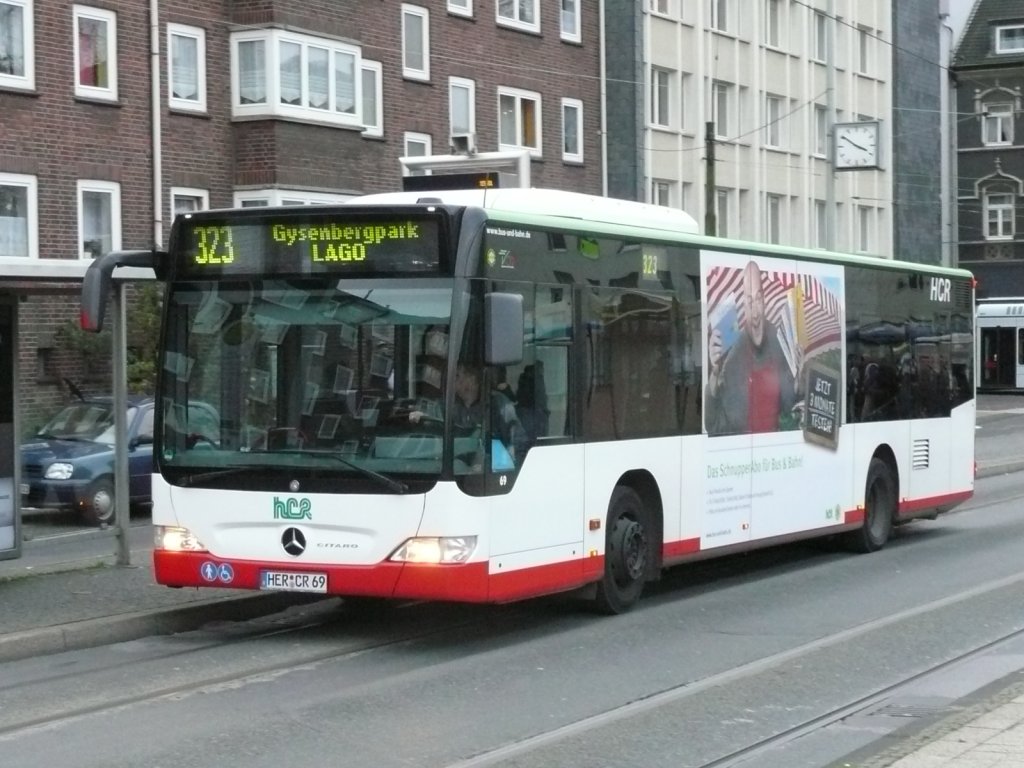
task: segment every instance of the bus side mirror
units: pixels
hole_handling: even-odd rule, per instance
[[[523,300],[522,295],[510,293],[491,293],[484,296],[485,352],[485,364],[502,366],[520,363],[523,357],[524,323]]]
[[[167,257],[165,253],[158,251],[119,251],[108,253],[95,259],[89,266],[84,277],[81,296],[80,323],[82,330],[93,332],[101,332],[103,325],[103,318],[114,269],[120,267],[149,268],[160,274]]]

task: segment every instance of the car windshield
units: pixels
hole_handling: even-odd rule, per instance
[[[177,286],[169,298],[171,335],[164,355],[161,466],[205,469],[307,467],[329,475],[407,474],[438,475],[442,459],[443,385],[452,297],[451,282],[422,279],[326,284],[289,279],[215,285],[190,283]],[[184,408],[186,401],[208,402],[217,418],[213,423]]]
[[[62,409],[37,431],[37,436],[42,437],[72,440],[85,440],[113,444],[114,440],[114,412],[111,404],[86,402],[69,405]],[[127,414],[128,424],[134,416],[135,408],[129,408]]]
[[[93,439],[97,442],[112,445],[115,443],[115,426],[112,420],[114,415],[111,415],[111,424]],[[125,425],[131,425],[135,417],[136,408],[131,407],[127,409]]]

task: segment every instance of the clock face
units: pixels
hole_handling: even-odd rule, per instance
[[[860,168],[878,166],[878,127],[876,123],[838,125],[835,128],[835,160],[837,168]]]

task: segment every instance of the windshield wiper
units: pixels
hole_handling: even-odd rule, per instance
[[[189,487],[206,481],[244,473],[256,469],[260,467],[246,466],[244,467],[235,467],[209,471],[198,473],[186,473],[184,486]]]
[[[343,458],[334,453],[323,451],[317,451],[305,449],[281,449],[272,451],[251,451],[254,453],[299,455],[331,459],[368,477],[375,480],[394,492],[404,494],[408,492],[408,486],[404,483],[377,471],[367,468]]]

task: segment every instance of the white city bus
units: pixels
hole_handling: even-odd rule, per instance
[[[699,236],[690,216],[661,207],[544,190],[498,189],[370,196],[336,206],[205,211],[177,217],[167,253],[112,253],[92,266],[83,289],[83,325],[99,328],[109,277],[117,264],[151,264],[166,283],[153,486],[155,579],[163,585],[297,591],[364,597],[499,602],[577,590],[607,613],[628,610],[663,569],[685,561],[812,537],[835,536],[860,552],[882,548],[895,525],[944,512],[972,495],[974,480],[973,286],[967,271]],[[201,400],[220,413],[216,431],[188,423],[189,403]]]
[[[976,320],[978,339],[978,389],[1003,391],[1024,390],[1024,298],[986,299],[977,301]]]

